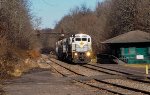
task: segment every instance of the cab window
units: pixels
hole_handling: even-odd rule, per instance
[[[78,41],[81,41],[81,38],[77,38],[74,40]]]
[[[90,42],[90,38],[88,38],[88,42]]]
[[[87,41],[87,38],[82,38],[82,41]]]

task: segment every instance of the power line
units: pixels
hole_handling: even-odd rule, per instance
[[[55,5],[51,4],[48,2],[44,0],[41,0],[42,2],[49,6],[53,6]]]

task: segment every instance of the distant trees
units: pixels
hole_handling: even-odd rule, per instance
[[[38,30],[38,35],[37,35],[38,36],[38,40],[41,46],[40,47],[42,48],[48,48],[54,44],[52,41],[50,33],[52,32],[52,29],[49,28],[43,29],[42,30]],[[51,42],[52,42],[52,43]],[[53,44],[52,43],[53,43]],[[54,47],[53,47],[54,48]]]
[[[97,22],[97,18],[96,14],[84,5],[80,6],[82,7],[77,7],[71,10],[69,14],[62,19],[56,26],[54,31],[55,31],[59,32],[62,28],[63,29],[65,33],[69,33],[69,35],[71,35],[77,33],[86,33],[92,35],[94,39],[95,34],[96,28],[95,29]]]
[[[103,41],[107,34],[107,33],[104,32],[105,25],[106,21],[106,18],[108,14],[104,12],[108,12],[105,9],[106,6],[101,6],[100,7],[101,3],[99,3],[96,9],[96,11],[92,11],[84,5],[80,6],[82,7],[77,7],[74,9],[58,23],[55,28],[55,31],[59,32],[62,28],[63,29],[65,33],[66,32],[70,34],[71,35],[77,33],[85,33],[91,35],[91,36],[93,40],[93,50],[98,51],[102,50],[101,49],[100,42]],[[100,9],[98,8],[101,7]]]
[[[64,32],[66,32],[70,34],[79,33],[86,33],[92,36],[93,42],[93,47],[95,51],[97,51],[101,52],[105,49],[102,46],[101,42],[107,39],[121,34],[127,32],[138,29],[143,31],[150,32],[150,1],[148,0],[105,0],[104,2],[100,2],[98,3],[96,8],[95,11],[92,11],[83,4],[81,7],[77,7],[71,11],[68,15],[64,16],[60,22],[56,25],[55,30],[56,32],[60,32],[63,28]]]
[[[108,18],[108,21],[106,26],[108,26],[109,27],[105,30],[108,31],[112,34],[110,36],[112,37],[117,35],[120,34],[130,31],[139,29],[140,30],[146,31],[149,32],[150,30],[150,5],[149,7],[150,1],[148,0],[114,0],[110,1],[112,2],[112,7],[111,12]]]

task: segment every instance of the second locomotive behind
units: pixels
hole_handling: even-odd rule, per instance
[[[92,46],[91,37],[89,35],[85,34],[77,34],[73,35],[71,37],[65,38],[57,42],[56,43],[56,52],[58,59],[65,60],[67,60],[74,63],[87,63],[91,61],[92,53]]]

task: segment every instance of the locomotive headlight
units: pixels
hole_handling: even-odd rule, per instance
[[[79,54],[75,53],[73,54],[76,56]]]
[[[92,54],[89,52],[87,52],[86,55],[89,56]]]

